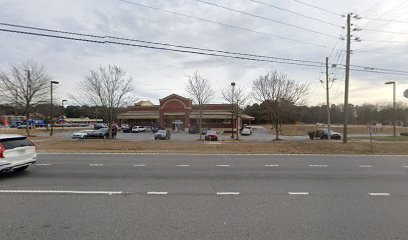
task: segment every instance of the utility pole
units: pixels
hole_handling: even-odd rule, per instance
[[[29,90],[31,86],[30,85],[30,70],[25,70],[27,71],[27,75],[26,92],[26,100],[25,98],[26,104],[25,108],[26,114],[26,134],[28,137],[30,133],[29,130],[29,118],[30,114],[29,109],[30,108],[29,105],[28,100],[30,99],[29,94],[30,96],[30,92]]]
[[[344,116],[343,137],[343,143],[346,144],[347,142],[347,135],[348,115],[348,110],[349,84],[349,80],[350,60],[350,42],[351,38],[350,34],[351,22],[350,24],[351,13],[347,14],[347,43],[346,58],[345,79],[345,85],[344,106]]]
[[[329,82],[328,65],[328,57],[326,57],[326,95],[327,113],[327,118],[328,136],[328,140],[331,140],[331,128],[330,126],[331,122],[330,109],[329,92]]]
[[[232,107],[231,112],[231,139],[234,139],[234,94],[235,82],[231,82],[231,109]]]

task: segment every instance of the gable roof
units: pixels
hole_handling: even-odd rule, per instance
[[[175,98],[182,99],[186,101],[190,101],[191,99],[183,97],[179,95],[173,93],[173,94],[167,96],[161,99],[158,100],[163,101],[173,98]]]

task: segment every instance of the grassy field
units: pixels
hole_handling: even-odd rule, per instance
[[[323,126],[309,125],[282,125],[282,135],[290,136],[303,135],[307,135],[307,132],[310,131],[316,130],[322,128],[326,128],[326,126],[322,127]],[[367,126],[363,125],[349,125],[348,129],[348,133],[351,134],[368,134]],[[391,134],[393,133],[393,127],[391,126],[383,126],[382,129],[378,129],[376,133]],[[336,132],[343,133],[343,126],[341,125],[335,124],[331,126],[331,129]],[[402,132],[408,132],[408,127],[398,127],[397,126],[396,131],[398,134]],[[269,131],[273,133],[274,130],[271,130],[271,125],[264,125],[265,128]]]
[[[343,144],[340,142],[316,141],[294,142],[279,141],[275,142],[221,142],[217,144],[200,141],[187,142],[173,141],[153,141],[139,142],[119,140],[68,140],[58,139],[48,140],[32,138],[40,152],[116,152],[127,153],[139,152],[147,153],[151,152],[170,153],[203,153],[207,154],[224,153],[262,153],[285,154],[371,154],[370,147],[368,142],[351,142],[347,144]],[[407,143],[395,142],[382,142],[374,144],[374,150],[373,154],[399,154],[408,155]]]

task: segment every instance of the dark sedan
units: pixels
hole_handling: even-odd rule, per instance
[[[329,133],[328,129],[318,129],[320,130],[313,131],[309,131],[308,133],[309,137],[311,140],[316,139],[328,139]],[[333,139],[340,140],[341,138],[341,134],[330,130],[330,138]]]
[[[155,140],[159,140],[157,139],[164,140],[170,140],[171,135],[169,130],[158,130],[155,134]]]
[[[109,135],[109,129],[107,128],[99,128],[101,129],[91,131],[86,133],[86,136],[84,138],[88,139],[93,138],[102,138],[100,139],[107,138]]]

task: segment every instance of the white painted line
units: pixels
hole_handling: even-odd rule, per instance
[[[104,164],[89,164],[89,166],[104,166]]]
[[[147,194],[152,195],[166,195],[169,193],[167,192],[147,192]]]
[[[289,195],[307,195],[310,193],[306,192],[288,192]]]
[[[390,193],[369,193],[370,196],[390,196]]]
[[[231,165],[227,165],[226,164],[222,165],[215,165],[218,167],[229,167]]]
[[[408,168],[408,165],[405,165],[402,167],[407,168]]]
[[[279,167],[279,165],[265,165],[265,167]]]
[[[28,193],[47,194],[90,194],[109,195],[113,195],[124,194],[124,192],[120,191],[80,191],[60,190],[0,190],[0,193]]]
[[[239,192],[217,192],[217,195],[238,195],[241,193]]]
[[[133,164],[133,167],[144,167],[147,165],[143,164]]]
[[[328,167],[328,165],[309,165],[309,167]]]
[[[51,164],[35,164],[38,166],[49,166],[53,164]]]
[[[189,167],[191,165],[175,165],[178,167]]]
[[[360,168],[370,168],[374,166],[371,165],[359,165]]]

